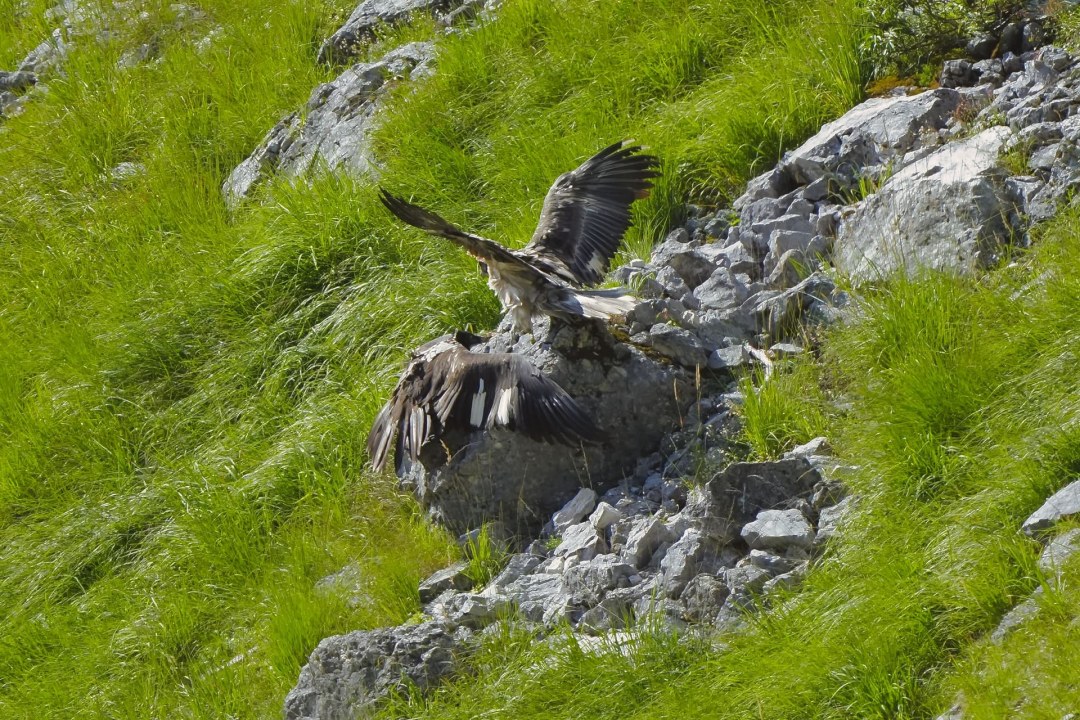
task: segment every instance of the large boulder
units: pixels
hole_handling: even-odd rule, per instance
[[[1000,246],[1010,238],[1009,218],[1015,207],[1006,189],[1003,174],[997,171],[999,151],[1011,132],[1008,127],[996,126],[964,140],[954,142],[909,165],[888,180],[879,191],[858,204],[854,212],[842,220],[833,248],[834,263],[857,284],[885,277],[898,270],[913,272],[921,268],[965,272],[993,261]]]
[[[255,186],[273,172],[296,177],[308,172],[318,161],[328,169],[342,168],[356,175],[370,174],[376,170],[369,143],[382,96],[397,82],[406,79],[416,79],[430,72],[435,49],[432,42],[415,42],[396,48],[375,62],[354,65],[332,81],[319,86],[312,92],[305,113],[295,112],[288,115],[270,130],[253,153],[232,171],[221,188],[227,203],[232,207],[249,195]]]
[[[422,505],[436,521],[459,533],[496,518],[520,536],[538,529],[585,485],[603,491],[632,471],[639,458],[656,451],[662,438],[676,426],[693,398],[686,370],[645,356],[638,348],[616,341],[603,324],[589,322],[571,326],[544,320],[536,323],[536,337],[542,338],[550,326],[547,340],[538,342],[524,338],[512,349],[550,376],[580,403],[608,437],[600,446],[582,447],[546,444],[509,431],[480,431],[463,438],[446,438],[434,452],[424,452],[406,476]],[[508,352],[512,338],[509,332],[500,332],[474,351]]]
[[[301,671],[297,684],[286,697],[284,714],[285,720],[351,720],[357,717],[366,717],[376,703],[391,692],[408,693],[427,689],[458,670],[470,647],[471,632],[464,628],[453,629],[436,622],[416,624],[328,637],[320,642]]]
[[[918,146],[925,131],[943,128],[959,104],[961,96],[955,90],[939,89],[912,96],[884,97],[867,100],[836,120],[826,124],[817,133],[798,148],[785,155],[777,169],[794,185],[805,185],[824,177],[836,177],[843,184],[850,184],[860,176],[866,167],[879,165],[895,155],[906,153]]]

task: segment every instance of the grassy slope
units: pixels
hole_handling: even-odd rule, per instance
[[[363,473],[362,439],[405,349],[449,326],[493,323],[497,307],[466,257],[387,222],[368,186],[330,175],[295,187],[281,181],[232,218],[217,194],[223,178],[283,113],[303,104],[312,86],[333,76],[312,62],[317,45],[351,7],[340,0],[206,2],[207,18],[177,30],[169,2],[145,2],[114,27],[109,44],[83,43],[72,54],[66,73],[0,130],[0,436],[0,713],[5,717],[274,717],[306,654],[327,633],[402,621],[416,606],[416,580],[451,555],[448,539],[422,522],[387,480]],[[687,191],[712,201],[859,97],[853,6],[814,1],[706,3],[622,2],[575,6],[511,0],[494,24],[473,35],[445,39],[439,74],[418,93],[402,92],[379,139],[388,185],[420,194],[455,220],[523,241],[549,180],[607,142],[631,134],[665,158],[668,179],[644,209],[632,246],[641,253],[673,216]],[[51,28],[41,17],[46,1],[0,0],[0,67],[13,67]],[[353,562],[364,601],[350,608],[347,592],[317,591],[315,580]],[[163,61],[124,71],[115,66],[121,51],[160,32]],[[122,183],[110,180],[109,170],[124,161],[140,162],[146,172]],[[421,22],[384,40],[432,35],[431,23]],[[223,29],[206,51],[193,44],[215,24]]]

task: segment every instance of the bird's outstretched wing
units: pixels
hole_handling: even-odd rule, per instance
[[[577,168],[558,177],[546,195],[539,223],[532,239],[522,253],[536,258],[544,269],[579,287],[600,283],[631,222],[630,206],[635,200],[647,197],[652,186],[651,179],[659,176],[659,160],[655,156],[639,153],[643,148],[622,140],[602,150]]]
[[[380,199],[385,207],[400,220],[433,235],[448,239],[463,248],[475,258],[485,264],[496,263],[529,277],[539,276],[540,272],[506,248],[491,240],[465,232],[435,213],[408,202],[380,188]]]
[[[570,444],[601,441],[604,436],[585,412],[560,386],[522,358],[508,353],[473,353],[457,344],[430,357],[416,356],[403,374],[391,398],[378,415],[369,435],[367,446],[372,465],[378,472],[384,467],[395,438],[396,469],[400,475],[405,456],[416,462],[425,444],[449,431],[465,433],[481,429],[503,428],[519,432],[535,440]]]

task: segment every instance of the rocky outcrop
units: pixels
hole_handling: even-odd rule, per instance
[[[999,172],[998,156],[1011,131],[1006,127],[996,125],[961,141],[950,143],[905,167],[886,181],[877,192],[858,204],[842,221],[835,241],[833,258],[837,267],[859,282],[885,278],[899,270],[912,274],[921,269],[962,272],[992,264],[1012,233],[1009,217],[1015,217],[1015,207],[1006,188],[1004,173]]]
[[[480,432],[459,440],[446,439],[445,452],[412,468],[406,479],[433,519],[459,533],[496,518],[522,537],[538,529],[584,486],[604,490],[634,471],[639,458],[658,449],[662,438],[672,431],[692,399],[690,379],[684,369],[651,359],[638,348],[618,341],[600,324],[568,325],[546,321],[537,324],[536,335],[544,340],[525,337],[512,349],[541,369],[573,396],[606,433],[606,440],[599,446],[580,448],[546,444],[509,431]],[[507,329],[472,351],[509,352],[511,334]]]
[[[429,74],[434,56],[434,45],[429,42],[415,42],[394,49],[375,62],[355,64],[333,81],[319,86],[313,91],[304,112],[290,113],[270,130],[253,153],[230,173],[222,188],[226,203],[234,207],[252,192],[256,185],[274,172],[298,178],[318,164],[329,170],[341,168],[359,176],[375,173],[375,162],[368,145],[383,95],[398,82],[417,79]]]
[[[373,40],[381,27],[397,24],[406,21],[415,13],[426,13],[439,17],[446,17],[465,4],[464,0],[364,0],[354,10],[346,22],[321,44],[318,56],[319,63],[343,64],[359,56],[363,46]]]
[[[364,715],[371,705],[391,692],[406,694],[427,689],[458,670],[469,649],[471,634],[466,628],[451,629],[437,623],[430,622],[370,631],[360,631],[324,639],[315,650],[302,670],[297,684],[285,698],[285,720],[349,720]]]

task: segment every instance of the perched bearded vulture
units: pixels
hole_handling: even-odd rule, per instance
[[[415,350],[390,399],[378,414],[368,438],[367,447],[374,470],[381,471],[386,464],[390,447],[396,436],[395,469],[401,475],[405,456],[416,462],[426,444],[439,441],[449,433],[465,434],[483,428],[504,428],[520,432],[536,440],[569,444],[600,441],[604,436],[584,411],[564,390],[520,356],[506,353],[474,353],[468,349],[483,339],[478,336],[461,331],[435,339]]]
[[[638,152],[643,148],[621,142],[605,148],[574,170],[558,177],[546,195],[538,226],[529,244],[520,251],[511,250],[489,239],[466,233],[437,215],[382,190],[381,198],[386,207],[403,222],[457,243],[480,262],[489,276],[489,284],[506,310],[511,312],[516,331],[531,332],[532,318],[540,313],[567,320],[577,317],[605,318],[630,311],[637,302],[622,290],[580,290],[601,282],[631,222],[630,206],[634,201],[648,196],[652,178],[658,177],[658,158]]]

